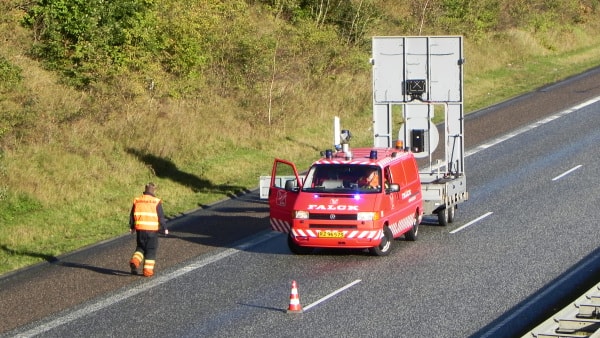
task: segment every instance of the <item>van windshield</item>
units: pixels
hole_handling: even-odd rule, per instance
[[[307,175],[301,191],[310,192],[350,193],[376,193],[381,191],[381,170],[379,166],[348,164],[320,164],[312,166]]]

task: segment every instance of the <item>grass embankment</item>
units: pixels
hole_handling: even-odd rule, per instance
[[[81,90],[64,84],[58,73],[46,70],[39,61],[27,56],[33,41],[31,32],[18,24],[25,13],[21,7],[2,4],[0,33],[5,39],[0,50],[0,69],[5,80],[10,78],[11,70],[18,69],[20,80],[10,85],[0,85],[0,108],[4,114],[20,114],[24,126],[12,125],[10,134],[1,125],[0,180],[0,274],[49,259],[53,257],[127,232],[128,214],[132,197],[142,192],[144,182],[153,181],[159,184],[159,196],[164,199],[167,214],[174,215],[256,187],[259,175],[269,175],[273,157],[292,159],[304,169],[319,151],[332,146],[331,127],[333,116],[340,116],[344,128],[352,130],[354,146],[371,144],[371,99],[370,46],[362,44],[345,45],[332,30],[290,25],[258,4],[244,11],[244,27],[259,39],[271,41],[256,69],[263,68],[263,77],[247,71],[246,78],[219,82],[215,73],[181,79],[152,65],[139,72],[130,72]],[[560,27],[534,32],[526,27],[482,34],[465,38],[465,110],[469,112],[600,65],[600,28],[594,20],[564,29]],[[394,25],[392,19],[383,15],[379,25],[375,24],[365,35],[430,35],[456,33],[433,29],[429,32]],[[402,4],[388,10],[391,15],[403,12]]]

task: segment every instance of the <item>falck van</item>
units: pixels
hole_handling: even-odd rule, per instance
[[[418,228],[423,216],[423,206],[421,186],[416,160],[411,152],[403,149],[387,148],[357,148],[352,150],[336,151],[326,151],[321,158],[314,162],[304,177],[300,176],[294,163],[281,159],[275,159],[273,166],[269,191],[270,221],[272,229],[289,234],[287,239],[290,250],[296,254],[309,254],[316,248],[337,248],[368,249],[373,255],[382,256],[389,254],[396,238],[403,236],[409,241],[417,240]]]

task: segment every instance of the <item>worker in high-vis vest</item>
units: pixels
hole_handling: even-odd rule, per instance
[[[137,275],[139,267],[143,265],[143,276],[150,277],[154,275],[154,269],[158,246],[158,233],[163,231],[166,236],[168,232],[162,206],[162,200],[155,196],[156,186],[154,183],[148,183],[142,195],[134,199],[130,215],[130,232],[137,234],[136,241],[137,243],[135,251],[130,261],[131,274]]]

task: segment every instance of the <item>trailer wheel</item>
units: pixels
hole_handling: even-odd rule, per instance
[[[414,219],[412,228],[407,232],[404,235],[406,240],[410,241],[414,241],[417,239],[418,235],[418,226],[419,228],[418,214],[415,214],[415,218]]]
[[[455,214],[456,206],[455,207],[454,205],[449,208],[445,208],[448,210],[447,220],[448,218],[448,223],[453,223],[455,218]]]
[[[449,216],[448,208],[443,208],[445,209],[442,209],[437,212],[438,220],[439,225],[443,226],[447,226],[449,222],[449,219],[448,214]]]
[[[385,256],[389,254],[391,252],[394,241],[393,233],[391,231],[386,225],[383,230],[383,236],[379,245],[375,247],[370,248],[369,250],[373,255],[380,256]]]
[[[287,241],[288,242],[288,246],[291,252],[298,255],[306,255],[312,253],[313,249],[312,247],[305,247],[301,246],[296,243],[295,243],[290,234]]]

